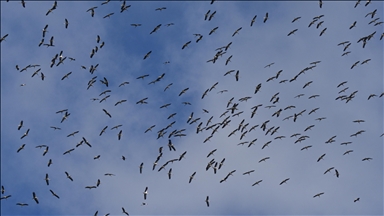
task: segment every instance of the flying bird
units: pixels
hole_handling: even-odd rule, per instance
[[[318,197],[319,197],[324,194],[324,192],[320,192],[322,193],[319,193],[313,196],[313,198]]]
[[[54,191],[50,190],[51,194],[57,198],[60,199],[60,198]]]
[[[292,30],[291,32],[289,32],[287,36],[289,36],[295,33],[298,29],[296,29]]]
[[[65,173],[68,179],[71,179],[69,180],[73,181],[73,179],[69,174],[69,173],[65,171]]]
[[[102,109],[106,115],[108,115],[111,119],[112,116],[111,115],[107,110],[103,109]]]
[[[256,22],[257,15],[255,15],[251,21],[250,26],[252,27],[254,23],[255,22]]]
[[[186,48],[191,42],[192,41],[189,41],[185,43],[182,47],[182,49]]]
[[[190,184],[193,179],[196,173],[195,171],[190,177],[189,180],[189,182]]]
[[[146,187],[143,193],[144,195],[144,200],[146,200],[148,192],[148,187]]]
[[[33,198],[38,205],[39,203],[38,198],[35,193],[34,191],[33,194]]]
[[[288,178],[284,180],[279,184],[281,185],[287,182],[290,178]]]
[[[158,30],[161,26],[161,24],[157,25],[150,33],[151,34],[157,32],[155,31],[159,31]]]
[[[148,58],[152,52],[153,51],[149,51],[144,57],[143,60],[144,58],[144,60]]]
[[[267,12],[264,18],[263,22],[265,23],[268,19],[268,12]]]

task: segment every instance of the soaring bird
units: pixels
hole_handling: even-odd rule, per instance
[[[15,205],[24,206],[28,206],[28,204],[26,203],[18,203]]]
[[[7,199],[13,195],[7,195],[2,197],[1,196],[0,200],[3,199]]]
[[[182,47],[182,49],[186,48],[191,42],[192,41],[189,41],[185,43]]]
[[[320,192],[322,193],[319,193],[313,196],[313,198],[318,197],[319,197],[324,194],[324,192]]]
[[[188,88],[186,88],[182,90],[179,94],[179,96],[180,96],[186,92],[186,91],[190,89]]]
[[[23,120],[21,120],[20,124],[18,126],[18,130],[20,130],[23,126]]]
[[[17,151],[18,154],[23,148],[24,150],[24,148],[26,144],[22,144],[22,147],[21,145]]]
[[[317,160],[317,162],[318,162],[323,159],[326,154],[324,152],[324,154],[320,156]]]
[[[195,171],[190,177],[189,180],[189,182],[190,184],[193,179],[196,173]]]
[[[298,29],[296,29],[292,30],[291,32],[289,32],[287,36],[289,36],[295,33]]]
[[[207,196],[205,201],[207,206],[208,208],[209,206],[209,196]]]
[[[39,203],[38,198],[35,193],[34,191],[33,194],[33,198],[38,205]]]
[[[256,21],[257,15],[255,15],[251,21],[250,25],[252,28],[253,25]]]
[[[121,212],[129,216],[129,214],[124,208],[123,206],[122,209],[123,212]]]
[[[47,172],[45,179],[47,185],[49,185],[49,180],[50,180]]]
[[[54,191],[50,190],[51,194],[57,198],[59,199],[60,198]]]
[[[149,51],[144,57],[143,60],[144,58],[144,60],[148,58],[152,52],[153,51]]]
[[[302,17],[297,17],[293,19],[292,22],[292,23],[300,19]]]
[[[279,184],[281,185],[287,182],[290,178],[288,178],[284,180]]]
[[[105,113],[107,115],[111,118],[112,116],[111,115],[107,110],[103,109],[102,109]]]
[[[209,33],[209,35],[210,35],[215,32],[218,28],[219,27],[216,27],[212,29]]]
[[[151,34],[156,32],[161,26],[161,24],[157,25],[150,33]]]
[[[22,139],[28,135],[30,129],[26,129],[28,130],[22,135],[20,139]]]
[[[327,29],[328,28],[324,28],[321,32],[319,36],[322,36],[325,32]]]
[[[148,187],[146,187],[143,193],[144,195],[144,200],[146,200],[148,192]]]
[[[263,22],[265,23],[268,19],[268,12],[267,12],[264,18]]]
[[[65,27],[67,30],[69,23],[67,19],[65,19],[65,20]]]
[[[264,180],[260,180],[258,181],[251,185],[253,186],[257,185],[263,181]]]
[[[239,33],[239,31],[243,28],[241,27],[237,29],[232,35],[232,37]]]
[[[65,171],[65,173],[68,179],[71,179],[69,180],[73,181],[73,179],[69,174],[69,173]]]
[[[216,13],[216,11],[215,11],[209,16],[208,21],[212,21],[211,20],[214,16]]]

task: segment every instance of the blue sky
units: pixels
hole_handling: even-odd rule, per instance
[[[298,215],[332,214],[337,215],[383,215],[383,97],[383,40],[379,39],[383,32],[383,3],[374,1],[367,5],[363,1],[354,9],[355,2],[324,2],[321,9],[317,1],[305,2],[247,2],[216,1],[182,2],[125,2],[132,6],[120,14],[123,1],[97,2],[75,2],[59,1],[55,10],[45,16],[55,2],[27,2],[24,9],[19,1],[1,1],[1,37],[8,35],[1,43],[1,184],[6,189],[2,196],[11,195],[8,199],[1,199],[1,215],[93,215],[97,210],[99,215],[122,215],[122,207],[132,215]],[[42,38],[42,29],[48,24],[44,44],[54,37],[53,47],[37,46]],[[206,171],[206,166],[212,159],[219,164],[225,158],[224,164],[215,174],[213,167]],[[52,58],[62,51],[64,63],[50,68]],[[231,44],[214,63],[206,61],[214,58],[219,48]],[[183,160],[168,163],[162,171],[157,170],[168,161],[178,158],[187,151]],[[203,19],[208,10],[217,12],[210,21]],[[61,123],[64,114],[55,112],[68,108],[69,117]],[[343,95],[350,96],[355,95],[349,102],[336,98]],[[364,47],[360,39],[374,33]],[[163,137],[158,138],[158,132],[171,124]],[[48,153],[43,157],[44,148],[38,149],[38,145],[50,146]],[[151,170],[159,154],[160,146],[162,153],[155,170]],[[170,151],[167,146],[170,139],[177,151]],[[175,129],[186,136],[169,136]],[[101,183],[96,189],[88,189],[84,187],[96,185],[98,178]],[[96,82],[87,91],[88,83],[94,76]],[[323,15],[310,28],[309,23],[319,15]],[[227,109],[238,103],[237,109],[233,114]],[[252,119],[252,106],[260,105]],[[89,68],[98,64],[97,70],[91,75]],[[84,138],[93,146],[83,144],[76,147]],[[94,18],[87,10],[96,6]],[[195,123],[186,123],[192,112]],[[33,191],[38,196],[39,205],[32,198]],[[195,34],[200,34],[204,37],[197,43]],[[147,186],[148,193],[146,201],[142,193]],[[90,58],[91,51],[97,46],[99,50]],[[105,78],[109,81],[108,87],[100,82]],[[73,177],[73,182],[66,178],[66,171]],[[337,44],[350,40],[348,47]],[[50,183],[46,186],[45,177],[48,172]],[[260,91],[254,94],[257,84],[261,84]],[[70,22],[67,29],[63,23],[66,18]],[[225,182],[219,182],[235,169]],[[149,34],[160,23],[159,31]],[[136,104],[145,97],[147,104]],[[142,175],[139,171],[140,163],[144,163]],[[61,199],[52,196],[50,190],[54,191]],[[256,22],[250,27],[251,20],[256,15]],[[147,59],[142,59],[149,51],[153,51]],[[163,74],[159,82],[149,84]],[[172,167],[172,178],[168,179],[168,172]],[[196,133],[199,123],[204,130]],[[300,113],[295,122],[290,117]],[[335,167],[328,174],[323,173],[331,167]],[[28,203],[23,208],[15,203]],[[112,115],[111,119],[104,113],[103,109]],[[281,109],[280,116],[271,116]],[[267,120],[265,131],[260,127]],[[227,108],[227,102],[233,98],[232,104]],[[99,136],[102,129],[107,126],[105,133]],[[188,179],[196,172],[191,184]],[[252,97],[246,101],[238,101],[245,97]],[[19,139],[29,129],[28,136]],[[120,99],[127,101],[115,106]],[[152,131],[143,133],[154,124]],[[253,169],[249,176],[242,174]],[[349,28],[356,20],[356,28]],[[280,71],[278,77],[267,82]],[[334,135],[334,142],[326,143]],[[102,18],[110,13],[115,13],[108,18]],[[29,65],[40,65],[22,70]],[[71,149],[76,149],[68,154],[62,154]],[[268,12],[268,21],[262,22]],[[307,137],[295,143],[300,136]],[[242,123],[239,130],[229,136]],[[122,124],[117,130],[110,128]],[[68,79],[61,78],[70,72]],[[211,88],[203,99],[202,94]],[[20,120],[24,125],[18,130]],[[181,47],[190,40],[188,47]],[[136,28],[130,24],[142,24]],[[287,36],[295,28],[296,33]],[[149,75],[143,79],[136,79],[144,75]],[[107,99],[100,103],[101,99],[108,95]],[[46,166],[52,158],[52,166]],[[205,201],[208,195],[210,207]],[[224,76],[230,69],[235,71]],[[336,87],[345,80],[344,86]],[[111,91],[99,96],[104,90]],[[210,141],[203,142],[212,134]],[[325,153],[323,160],[316,161]],[[240,27],[238,34],[231,36]],[[159,108],[169,103],[168,108]],[[155,11],[163,6],[167,9]],[[359,124],[354,120],[365,120]],[[55,131],[52,126],[62,128]],[[212,156],[206,156],[216,149]],[[217,26],[216,32],[209,34]],[[31,77],[39,69],[38,75]],[[66,136],[77,131],[74,136]],[[25,143],[24,149],[17,151]],[[100,42],[95,41],[99,34]],[[377,10],[373,17],[370,13]],[[302,70],[315,65],[312,69]],[[231,61],[225,64],[231,55]],[[238,70],[238,82],[235,75]],[[285,184],[279,184],[289,178]],[[124,82],[130,83],[119,87]]]

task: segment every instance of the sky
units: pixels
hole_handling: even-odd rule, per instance
[[[355,2],[323,2],[321,8],[318,1],[213,1],[161,1],[126,1],[127,9],[120,13],[123,1],[83,1],[79,2],[61,1],[46,15],[54,5],[54,1],[26,1],[24,8],[20,1],[1,1],[1,103],[1,184],[4,188],[1,203],[1,215],[95,215],[123,215],[122,207],[131,215],[383,215],[383,38],[383,3],[362,1],[355,7]],[[93,17],[88,9],[95,7]],[[33,193],[37,195],[38,205],[33,198]],[[97,66],[96,70],[91,73],[89,68]],[[20,206],[16,203],[25,203],[29,206]],[[169,148],[170,141],[176,150]]]

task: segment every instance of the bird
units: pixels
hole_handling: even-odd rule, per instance
[[[109,126],[105,126],[102,130],[99,135],[100,137],[104,132],[105,134],[105,132],[108,127]]]
[[[339,173],[337,169],[335,169],[335,174],[338,179],[339,177]]]
[[[124,208],[123,206],[122,209],[123,212],[121,212],[129,216],[129,214]]]
[[[160,8],[156,8],[155,11],[161,11],[166,9],[166,7],[162,7]]]
[[[180,96],[186,92],[186,91],[190,89],[188,88],[186,88],[182,90],[179,94],[179,96]]]
[[[289,36],[295,33],[298,29],[296,29],[292,30],[291,32],[289,32],[287,36]]]
[[[110,13],[104,16],[103,18],[106,19],[104,18],[109,18],[115,13],[111,12],[113,13]]]
[[[110,113],[107,113],[109,112],[104,109],[102,109],[106,115],[108,115],[111,119],[112,117]]]
[[[212,29],[209,33],[209,35],[210,35],[215,32],[218,28],[219,27],[216,27]]]
[[[144,60],[148,58],[152,52],[153,51],[149,51],[144,57],[143,60],[144,58]]]
[[[0,200],[3,199],[7,199],[13,195],[7,195],[2,197],[1,196]]]
[[[47,185],[49,185],[49,180],[50,180],[47,172],[45,179]]]
[[[265,23],[268,19],[268,12],[267,12],[264,18],[263,22]]]
[[[249,170],[251,171],[244,172],[243,175],[249,174],[247,175],[249,175],[256,170]]]
[[[19,153],[23,148],[24,150],[24,148],[26,144],[23,144],[18,148],[17,153]]]
[[[253,186],[257,185],[263,181],[264,180],[261,180],[257,181],[253,184],[251,185]]]
[[[368,157],[364,158],[363,157],[362,161],[369,161],[373,159],[369,157]]]
[[[313,196],[313,198],[318,197],[319,197],[324,194],[324,192],[320,192],[322,193],[319,193]]]
[[[321,155],[317,160],[317,162],[318,162],[323,159],[326,154],[325,153]]]
[[[118,134],[118,140],[120,140],[122,135],[122,130],[120,130]]]
[[[255,22],[256,22],[257,15],[255,15],[251,21],[250,26],[252,27],[254,23]]]
[[[30,129],[26,129],[28,130],[22,135],[20,139],[22,139],[28,135]]]
[[[57,198],[60,199],[60,198],[54,191],[50,190],[51,194]]]
[[[348,28],[351,29],[355,27],[356,27],[356,25],[357,21],[353,21],[355,22]]]
[[[33,198],[38,205],[39,203],[38,198],[35,193],[34,191],[32,195],[33,195]]]
[[[191,183],[192,179],[193,179],[196,173],[195,171],[190,177],[189,179],[189,183]]]
[[[18,130],[20,130],[23,126],[23,120],[21,120],[20,124],[18,126]]]
[[[289,180],[291,179],[289,178],[288,178],[284,180],[279,184],[281,185],[285,183]]]
[[[146,187],[143,193],[144,195],[144,200],[146,200],[148,192],[148,187]]]
[[[208,21],[212,21],[211,20],[214,16],[216,13],[216,11],[215,11],[209,16]]]
[[[192,41],[189,41],[185,43],[182,47],[182,49],[186,48],[191,42]]]
[[[301,18],[300,15],[299,17],[295,17],[292,21],[292,23],[293,23]]]
[[[28,205],[27,203],[17,203],[16,205],[23,206],[21,207],[25,206],[29,206]]]
[[[141,175],[142,173],[142,171],[144,163],[142,162],[139,167],[139,171]]]
[[[48,164],[48,166],[49,168],[52,163],[52,159],[49,159]]]
[[[65,18],[65,28],[67,29],[69,24],[68,20]]]
[[[237,29],[232,35],[233,38],[237,33],[238,35],[239,31],[243,28],[241,27]]]
[[[71,179],[69,180],[73,181],[73,179],[69,174],[69,173],[65,171],[65,173],[68,179]]]
[[[355,199],[354,202],[360,201],[360,198],[359,197]]]
[[[325,32],[327,29],[328,28],[324,28],[321,32],[319,36],[322,36]]]
[[[333,167],[331,167],[327,169],[324,173],[325,174],[329,172],[333,169],[335,168]]]
[[[158,30],[161,26],[161,24],[157,25],[150,33],[151,34],[157,32],[155,31],[159,31]]]
[[[207,206],[208,208],[209,206],[209,196],[207,196],[205,201]]]
[[[262,159],[259,161],[259,163],[267,160],[268,159],[270,159],[270,157],[266,157]]]

